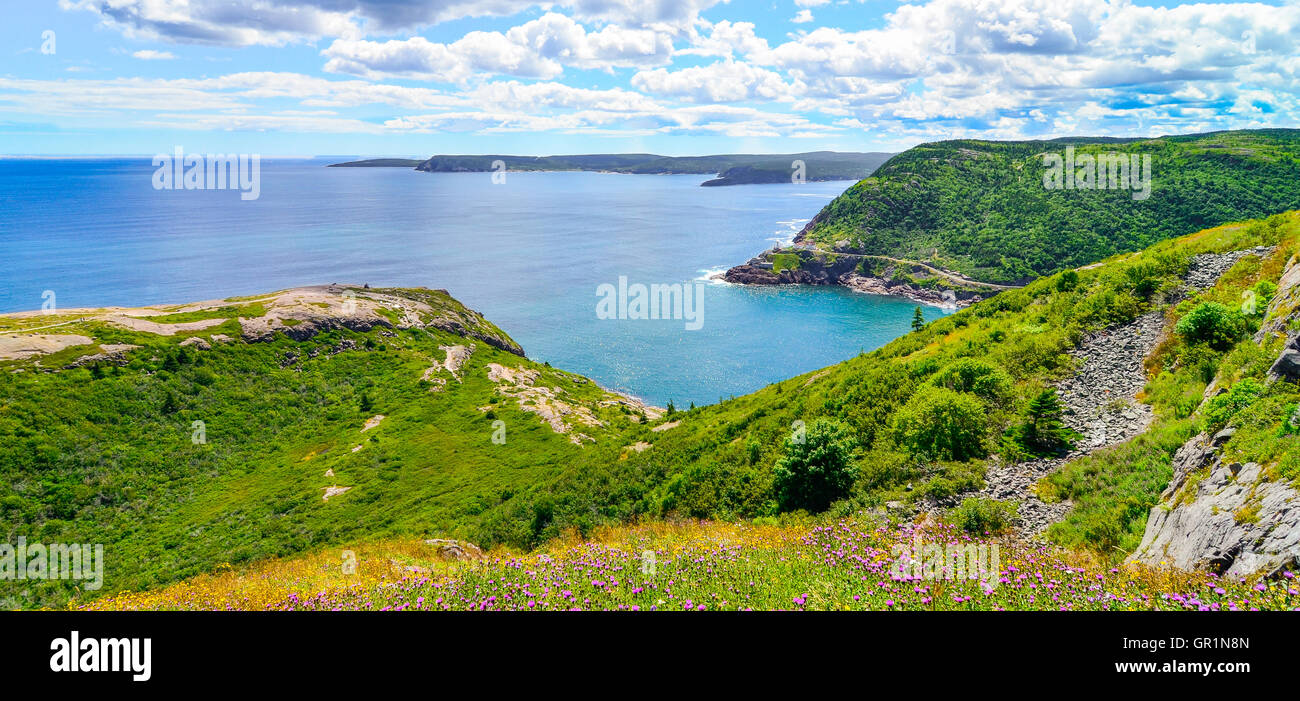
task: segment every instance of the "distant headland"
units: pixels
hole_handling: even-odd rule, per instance
[[[596,154],[543,156],[539,157],[499,155],[436,155],[424,160],[393,158],[382,158],[335,163],[328,167],[385,167],[408,168],[426,172],[563,171],[585,171],[636,174],[692,174],[717,176],[702,183],[703,186],[845,180],[859,180],[868,176],[893,154],[880,152],[843,152],[820,151],[794,154],[735,154],[679,157],[650,154]]]

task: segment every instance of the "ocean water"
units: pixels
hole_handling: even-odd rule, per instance
[[[871,350],[908,331],[915,303],[832,288],[756,288],[708,281],[708,277],[777,243],[787,242],[820,208],[851,183],[840,182],[701,188],[704,177],[573,173],[507,173],[504,184],[494,184],[488,173],[434,174],[390,168],[326,168],[320,159],[262,161],[259,199],[244,201],[237,190],[155,190],[149,159],[0,160],[0,312],[39,309],[44,291],[53,289],[59,307],[179,303],[330,282],[442,288],[504,329],[536,360],[586,375],[604,385],[662,404],[710,403]],[[689,331],[687,319],[598,319],[598,286],[618,284],[621,276],[630,284],[683,284],[703,292],[701,328]],[[926,306],[927,319],[946,313]]]

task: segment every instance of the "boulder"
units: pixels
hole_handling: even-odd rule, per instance
[[[1279,356],[1270,368],[1269,375],[1272,378],[1284,378],[1291,379],[1300,378],[1300,352],[1288,346]]]
[[[445,560],[460,561],[482,560],[484,555],[480,548],[472,543],[448,539],[428,539],[423,542],[433,547],[438,557]]]

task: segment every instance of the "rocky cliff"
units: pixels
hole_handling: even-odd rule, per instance
[[[1001,289],[995,286],[982,285],[920,264],[893,260],[885,257],[821,251],[797,247],[763,253],[743,264],[730,268],[721,277],[728,282],[740,284],[777,285],[783,284],[840,285],[864,293],[901,297],[936,306],[963,307],[978,301]]]
[[[1184,444],[1173,456],[1174,477],[1161,496],[1161,503],[1151,509],[1142,543],[1128,560],[1149,565],[1208,570],[1229,575],[1272,575],[1300,565],[1300,492],[1258,462],[1235,462],[1227,449],[1237,431],[1230,427],[1211,435],[1201,433]],[[1254,341],[1262,345],[1273,336],[1286,336],[1283,349],[1268,372],[1268,382],[1294,382],[1300,379],[1300,334],[1293,330],[1300,294],[1300,265],[1294,256],[1289,262]],[[1214,382],[1205,392],[1203,404],[1225,390]]]

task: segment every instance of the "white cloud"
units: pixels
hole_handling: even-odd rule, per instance
[[[173,54],[165,51],[147,50],[141,50],[131,53],[134,58],[145,60],[170,60],[176,58]]]
[[[374,78],[397,77],[422,79],[440,82],[464,82],[473,77],[497,74],[529,78],[553,78],[563,73],[563,67],[610,69],[618,67],[660,65],[669,61],[672,51],[671,39],[665,34],[646,29],[624,29],[612,24],[591,33],[567,16],[549,13],[542,17],[511,29],[504,33],[475,31],[450,44],[433,43],[422,37],[382,42],[363,40],[338,39],[321,53],[328,58],[325,71]]]
[[[697,33],[690,36],[691,47],[676,50],[677,55],[715,56],[729,58],[737,54],[744,55],[767,51],[769,46],[766,40],[756,36],[754,24],[749,22],[733,22],[723,20],[706,28],[711,32],[707,37]]]
[[[652,94],[673,97],[694,102],[732,102],[753,99],[778,100],[789,94],[790,88],[777,72],[734,61],[725,61],[703,66],[686,68],[676,71],[660,69],[639,72],[632,77],[631,82],[633,86]]]
[[[218,124],[226,114],[232,127],[383,132],[430,129],[551,130],[588,134],[699,133],[794,137],[864,129],[898,140],[957,135],[1014,137],[1076,133],[1145,133],[1199,129],[1300,125],[1300,57],[1293,37],[1300,35],[1300,0],[1274,6],[1257,3],[1203,3],[1165,8],[1134,5],[1126,0],[916,0],[901,4],[860,31],[805,25],[770,44],[766,37],[791,29],[784,21],[792,5],[802,17],[848,1],[796,0],[760,23],[717,19],[732,6],[718,0],[263,0],[59,0],[64,7],[89,11],[132,37],[227,45],[284,44],[322,40],[324,71],[353,77],[244,72],[201,80],[29,80],[0,77],[0,114],[43,115],[81,125],[119,118],[130,122],[191,114],[195,124]],[[433,40],[410,33],[422,26],[470,16],[512,16],[526,11],[509,29],[463,32]],[[172,56],[151,49],[132,54],[148,61]],[[391,79],[415,79],[439,83],[420,87]],[[364,120],[344,111],[364,107]]]
[[[790,21],[795,24],[808,23],[814,21],[814,20],[811,10],[807,9],[803,9],[798,11],[794,17]]]

